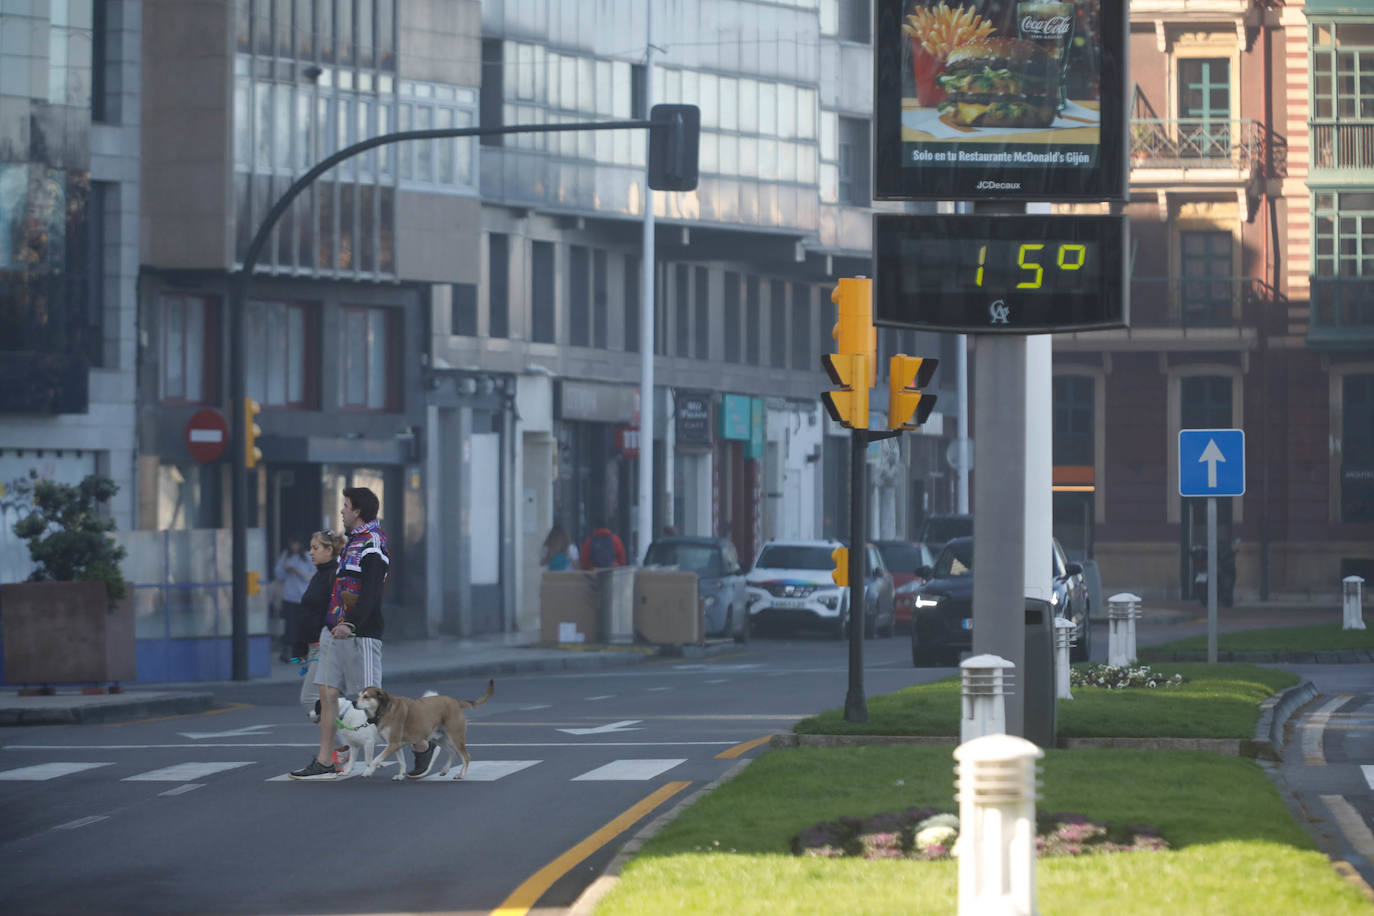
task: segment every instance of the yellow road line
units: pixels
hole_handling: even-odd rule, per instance
[[[216,715],[237,710],[253,708],[253,704],[239,703],[231,703],[223,707],[195,713],[179,714],[104,724],[104,727],[123,727],[136,724],[142,724],[194,717],[202,717]]]
[[[771,740],[772,735],[768,735],[740,744],[721,752],[715,756],[718,759],[731,759],[739,757],[756,747]]]
[[[667,783],[562,854],[522,883],[492,912],[491,916],[526,916],[529,910],[548,889],[575,866],[666,800],[689,786],[690,781],[677,781]]]

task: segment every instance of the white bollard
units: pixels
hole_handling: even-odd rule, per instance
[[[958,916],[1038,916],[1036,897],[1036,844],[1035,813],[1037,760],[1044,754],[1034,743],[1019,737],[1002,734],[982,736],[955,748],[960,826],[958,844]]]
[[[1362,586],[1364,581],[1362,577],[1353,575],[1343,579],[1343,630],[1362,630],[1366,628],[1362,615]]]
[[[985,654],[965,659],[960,666],[962,670],[962,693],[961,744],[982,736],[1006,733],[1005,697],[1013,680],[1014,663],[997,656]]]
[[[1108,665],[1115,667],[1127,667],[1136,662],[1135,627],[1135,620],[1139,615],[1139,605],[1140,597],[1129,593],[1119,593],[1108,598],[1109,637],[1108,644]]]
[[[1055,620],[1055,663],[1056,699],[1073,699],[1070,688],[1070,653],[1075,625],[1072,620],[1058,616]]]

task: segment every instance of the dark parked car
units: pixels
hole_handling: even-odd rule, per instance
[[[919,540],[928,547],[937,556],[947,542],[956,537],[971,537],[973,533],[973,515],[965,513],[939,514],[928,516],[923,525]]]
[[[962,652],[971,649],[973,629],[972,592],[973,538],[962,537],[951,540],[942,551],[927,580],[916,595],[911,636],[912,660],[917,667],[957,665]],[[1080,564],[1068,562],[1058,541],[1052,539],[1052,588],[1050,602],[1055,616],[1074,621],[1076,642],[1071,650],[1071,661],[1088,661],[1091,650],[1091,628],[1089,624],[1089,597]]]
[[[673,568],[698,573],[698,589],[708,636],[732,636],[736,642],[746,642],[749,634],[745,579],[733,543],[727,539],[704,537],[674,536],[655,540],[646,553],[644,566]]]
[[[916,572],[923,567],[932,567],[935,562],[935,555],[927,545],[917,542],[893,540],[881,540],[874,543],[893,579],[894,589],[894,621],[897,628],[904,629],[910,626],[915,596],[926,580]]]

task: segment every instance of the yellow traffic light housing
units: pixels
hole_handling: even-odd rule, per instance
[[[928,385],[938,364],[938,359],[914,357],[903,354],[891,356],[889,363],[889,429],[916,429],[928,419],[936,401],[936,395],[922,393],[919,389]]]
[[[843,587],[847,587],[849,583],[848,572],[848,548],[840,547],[832,551],[831,555],[836,567],[832,572],[832,578],[836,585]]]
[[[262,458],[262,451],[256,442],[262,431],[256,420],[257,416],[261,413],[261,405],[251,397],[244,397],[244,445],[245,467],[254,469]]]
[[[246,571],[246,594],[250,596],[258,595],[261,591],[260,574],[255,571]]]
[[[832,331],[838,354],[864,354],[868,359],[868,377],[865,386],[871,388],[876,384],[876,330],[872,321],[872,280],[864,277],[840,278],[831,296],[832,301],[837,307],[837,321]]]
[[[822,400],[830,417],[847,428],[868,429],[869,391],[875,380],[876,331],[872,322],[872,281],[867,278],[840,278],[831,296],[838,309],[837,321],[831,334],[837,342],[836,353],[823,355],[822,363],[831,381],[842,390],[822,393]]]

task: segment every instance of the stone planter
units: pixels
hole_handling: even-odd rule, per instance
[[[0,586],[0,632],[3,636],[4,680],[11,684],[39,684],[129,682],[136,680],[137,672],[133,603],[126,599],[111,604],[103,582],[26,582]]]

